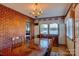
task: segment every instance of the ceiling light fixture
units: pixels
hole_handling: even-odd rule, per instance
[[[39,8],[37,7],[39,7],[38,4],[39,3],[35,3],[33,9],[31,13],[35,18],[38,18],[38,16],[42,15],[43,11]]]

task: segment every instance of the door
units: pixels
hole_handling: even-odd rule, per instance
[[[40,40],[41,38],[52,39],[53,43],[54,46],[58,46],[58,38],[59,34],[58,31],[59,33],[58,24],[56,23],[52,23],[54,24],[41,24],[40,27]],[[50,40],[49,39],[49,41],[50,41]]]
[[[40,27],[40,47],[43,48],[48,48],[49,44],[48,35],[48,24],[41,24]]]
[[[58,28],[58,24],[56,23],[52,23],[54,24],[49,24],[49,35],[50,35],[53,42],[53,44],[52,42],[53,46],[58,46],[58,39],[59,35],[58,30],[59,32]]]
[[[41,24],[40,27],[40,38],[48,38],[48,24]]]

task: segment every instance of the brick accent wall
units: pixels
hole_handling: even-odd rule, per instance
[[[10,47],[12,43],[11,38],[15,36],[24,36],[26,32],[26,26],[25,28],[26,24],[26,20],[28,20],[28,18],[30,19],[30,18],[22,14],[16,11],[6,7],[0,4],[0,49],[6,48]]]

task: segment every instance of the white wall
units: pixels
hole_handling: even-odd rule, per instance
[[[64,23],[60,23],[59,27],[61,28],[59,28],[60,32],[59,35],[60,33],[59,38],[59,44],[65,44],[65,24]]]
[[[49,20],[45,20],[47,21],[41,20],[40,19],[39,24],[37,27],[36,25],[34,30],[35,32],[34,31],[35,35],[39,34],[39,25],[41,24],[50,24],[55,23],[59,24],[59,44],[65,44],[65,24],[63,23],[63,19],[58,18],[60,19],[56,20],[53,20],[55,19]],[[37,40],[36,38],[35,40]]]

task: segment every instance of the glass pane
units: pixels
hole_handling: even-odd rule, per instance
[[[48,34],[48,24],[41,24],[40,27],[40,33],[43,34]]]
[[[27,43],[29,39],[30,41],[30,23],[26,23],[26,35]]]
[[[41,38],[40,43],[41,48],[48,48],[49,44],[49,43],[48,39],[44,38]]]
[[[67,36],[72,39],[73,37],[73,23],[72,18],[70,18],[66,21],[67,31]]]
[[[30,23],[27,23],[26,26],[26,31],[30,31]]]
[[[50,24],[49,27],[49,34],[59,35],[58,34],[58,24],[54,23],[55,24]]]

